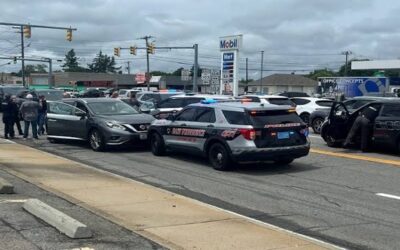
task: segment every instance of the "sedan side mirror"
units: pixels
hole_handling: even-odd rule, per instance
[[[86,112],[80,110],[76,110],[75,113],[76,116],[84,118],[82,117],[85,117],[87,115]]]

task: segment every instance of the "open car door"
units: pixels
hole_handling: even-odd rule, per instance
[[[354,121],[353,116],[349,112],[346,107],[342,102],[334,102],[331,109],[327,121],[323,125],[321,129],[321,135],[323,139],[327,142],[328,146],[332,147],[336,147],[341,145],[341,144],[345,139]]]

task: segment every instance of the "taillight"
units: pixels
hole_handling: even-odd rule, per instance
[[[256,131],[253,129],[239,129],[240,132],[246,140],[255,140],[256,136]]]
[[[307,138],[309,134],[309,129],[307,128],[303,129],[302,130],[301,128],[300,133],[306,136]]]

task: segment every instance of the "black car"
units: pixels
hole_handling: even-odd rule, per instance
[[[105,98],[83,98],[81,99],[65,99],[64,102],[49,102],[47,118],[48,130],[48,139],[52,142],[63,139],[88,141],[92,149],[96,151],[104,150],[108,146],[119,145],[136,142],[139,146],[147,143],[147,130],[150,124],[155,119],[151,115],[138,113],[136,110],[127,104],[117,99]]]
[[[45,96],[46,100],[51,101],[59,101],[63,99],[64,90],[50,89],[43,89],[41,90],[35,90],[36,94],[38,97],[42,95]]]
[[[16,95],[16,97],[18,93],[24,90],[28,91],[26,88],[21,85],[1,85],[0,88],[0,103],[2,103],[4,99],[4,98],[7,94],[10,95]],[[0,106],[0,111],[1,109],[1,104]]]
[[[371,137],[371,141],[372,145],[394,148],[400,153],[400,100],[389,99],[385,100],[380,100],[371,102],[359,108],[352,112],[349,110],[343,102],[335,102],[333,105],[327,120],[323,124],[321,130],[321,136],[326,141],[328,146],[333,147],[341,146],[350,130],[359,113],[370,106],[371,106],[379,110],[379,114],[373,124],[373,131]]]
[[[95,88],[89,88],[87,89],[81,93],[79,95],[80,98],[95,98],[104,97],[105,95],[103,91]]]
[[[351,112],[355,110],[368,103],[375,101],[384,100],[388,99],[389,98],[381,97],[366,96],[363,96],[359,97],[355,97],[347,100],[343,102],[347,109]],[[330,109],[320,109],[311,113],[310,118],[310,124],[315,134],[320,134],[321,130],[321,127],[323,123],[328,116],[330,112]]]

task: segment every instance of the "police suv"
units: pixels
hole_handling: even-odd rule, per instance
[[[305,156],[309,153],[310,145],[308,138],[308,129],[306,125],[300,118],[292,107],[239,101],[226,101],[204,100],[199,103],[189,105],[176,115],[171,115],[166,119],[156,120],[152,122],[148,131],[148,135],[150,139],[152,153],[157,156],[164,155],[167,150],[176,150],[208,157],[211,164],[216,170],[226,170],[232,167],[234,162],[257,161],[273,161],[278,164],[289,164],[296,158]]]

